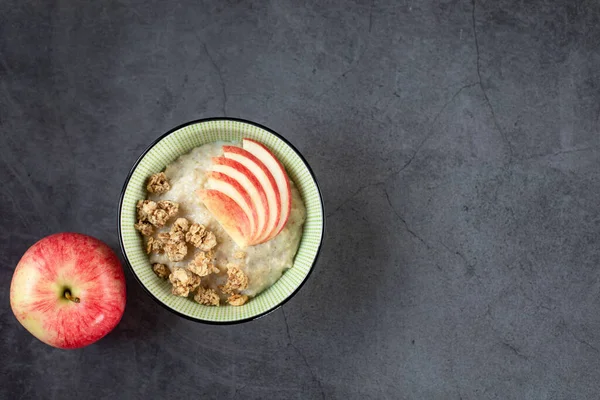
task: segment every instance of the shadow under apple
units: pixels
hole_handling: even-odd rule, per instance
[[[119,324],[102,340],[108,342],[126,339],[148,339],[164,333],[166,327],[174,320],[180,318],[162,307],[148,295],[137,281],[128,267],[124,266],[127,288],[127,301],[125,310],[122,318]]]

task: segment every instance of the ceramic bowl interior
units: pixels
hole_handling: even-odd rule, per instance
[[[297,150],[288,142],[280,136],[267,128],[248,121],[232,119],[210,119],[191,122],[176,128],[162,136],[145,151],[134,165],[125,183],[120,200],[119,213],[119,235],[123,253],[136,278],[152,297],[171,311],[190,319],[203,322],[220,324],[235,323],[251,320],[271,312],[293,296],[307,279],[315,263],[322,243],[324,228],[324,215],[322,199],[317,182],[308,164]],[[144,250],[142,236],[134,229],[137,201],[146,197],[145,182],[148,176],[161,171],[174,160],[198,146],[217,141],[239,141],[245,137],[255,139],[270,148],[284,165],[290,177],[298,187],[307,210],[307,216],[300,245],[294,261],[293,267],[286,271],[276,283],[249,301],[245,305],[236,307],[227,305],[216,307],[200,305],[191,299],[173,296],[170,292],[170,283],[157,277],[152,271],[148,256]]]

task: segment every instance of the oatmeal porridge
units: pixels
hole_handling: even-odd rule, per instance
[[[213,167],[214,157],[223,157],[223,145],[242,148],[241,144],[217,142],[198,147],[169,164],[163,172],[150,176],[147,182],[148,196],[138,202],[138,221],[135,228],[143,235],[147,252],[156,275],[172,283],[174,295],[189,297],[201,304],[215,306],[220,304],[241,305],[275,283],[287,268],[291,267],[300,242],[306,211],[298,190],[290,179],[288,189],[290,200],[288,220],[272,235],[262,234],[263,243],[251,245],[240,244],[230,230],[239,228],[236,224],[228,226],[212,212],[199,196],[199,191],[212,188],[208,176]],[[245,221],[256,230],[260,222],[265,227],[269,221],[269,216],[264,216],[262,221],[251,219],[257,215],[242,207],[239,226]],[[273,211],[272,204],[263,199],[264,205],[270,205]],[[275,189],[276,176],[271,180]],[[277,193],[277,200],[285,198]]]

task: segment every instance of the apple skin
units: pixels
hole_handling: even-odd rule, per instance
[[[281,232],[288,220],[291,210],[291,186],[283,165],[273,153],[264,144],[248,138],[242,139],[243,148],[252,154],[258,159],[262,161],[264,165],[268,168],[275,180],[279,191],[281,204],[280,215],[277,226],[271,235],[268,236],[266,240],[270,240]]]
[[[274,235],[274,231],[278,224],[281,212],[281,205],[280,194],[275,179],[272,174],[264,164],[252,154],[243,148],[235,146],[223,146],[224,156],[240,163],[250,170],[256,177],[262,186],[266,196],[268,204],[268,222],[266,228],[260,237],[255,238],[254,244],[259,244],[267,241]]]
[[[235,201],[245,213],[249,220],[251,226],[249,234],[249,237],[254,237],[256,234],[257,228],[256,224],[258,219],[256,210],[252,205],[252,200],[250,196],[240,183],[228,175],[219,172],[209,171],[207,175],[208,176],[206,189],[213,189],[221,192]]]
[[[97,341],[113,330],[122,318],[126,302],[126,287],[124,273],[119,259],[106,244],[95,238],[77,233],[58,233],[43,238],[28,249],[19,262],[13,276],[10,289],[10,301],[12,310],[18,321],[34,336],[48,345],[63,349],[72,349],[84,347]],[[72,300],[67,299],[67,289]]]
[[[249,218],[238,204],[230,197],[218,190],[206,189],[201,189],[196,192],[206,207],[215,217],[223,228],[241,249],[247,247],[250,243],[252,228]]]
[[[249,194],[252,200],[253,207],[256,211],[257,218],[257,228],[255,237],[247,236],[249,243],[253,242],[264,234],[269,214],[268,201],[262,185],[253,173],[242,164],[234,160],[223,157],[215,157],[211,160],[213,161],[212,171],[220,172],[230,176],[241,184]]]

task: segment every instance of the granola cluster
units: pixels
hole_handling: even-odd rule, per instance
[[[173,231],[169,232],[165,232],[158,235],[159,240],[163,242],[163,247],[164,251],[167,255],[170,261],[176,262],[180,261],[184,259],[188,252],[188,248],[185,240],[185,236],[183,232],[177,231]]]
[[[134,226],[145,236],[151,236],[154,231],[154,227],[159,228],[164,226],[170,218],[177,214],[179,206],[178,203],[165,200],[157,202],[150,200],[139,200],[136,207],[137,211],[138,223]]]
[[[234,294],[234,292],[246,289],[248,285],[248,278],[246,274],[237,266],[230,263],[226,265],[228,278],[226,284],[220,287],[221,291],[227,294]]]
[[[163,253],[164,249],[164,243],[160,240],[156,239],[152,236],[147,239],[146,246],[146,250],[147,254],[148,254],[152,253],[150,252]]]
[[[210,275],[212,273],[218,273],[221,271],[215,267],[213,259],[213,255],[212,251],[207,252],[199,251],[196,255],[192,262],[188,265],[188,269],[189,269],[196,274],[201,277]]]
[[[164,264],[156,263],[152,266],[154,272],[159,278],[164,279],[168,279],[171,273],[170,269]]]
[[[217,244],[216,236],[204,226],[182,217],[176,218],[168,228],[169,221],[179,213],[179,204],[168,200],[154,201],[145,199],[138,201],[136,209],[138,222],[133,226],[146,238],[146,253],[152,253],[165,254],[171,262],[179,262],[185,259],[190,251],[195,252],[193,258],[186,267],[173,266],[157,263],[152,265],[153,272],[160,278],[167,280],[172,284],[172,295],[187,297],[192,293],[195,301],[201,304],[211,306],[219,306],[221,301],[221,295],[227,295],[227,303],[234,306],[241,306],[247,302],[249,297],[238,292],[248,288],[248,276],[236,265],[227,263],[227,282],[218,288],[221,294],[214,289],[202,286],[203,279],[212,274],[218,274],[222,271],[215,265],[213,250]],[[150,177],[147,183],[147,192],[160,194],[165,193],[170,189],[170,184],[165,174],[161,172]],[[234,259],[242,261],[246,256],[246,252],[238,251],[234,255]]]
[[[171,232],[187,232],[189,228],[189,223],[187,219],[185,218],[177,218],[173,224],[171,228]]]
[[[227,300],[228,303],[233,306],[240,306],[246,303],[248,299],[248,296],[244,295],[236,294],[232,294]]]
[[[204,305],[213,306],[220,306],[220,298],[217,292],[213,289],[200,287],[194,296],[194,300],[199,303]]]
[[[200,277],[189,270],[185,268],[175,267],[169,276],[169,280],[172,285],[172,294],[179,296],[187,297],[190,293],[196,290],[200,285],[201,281]]]
[[[237,293],[247,288],[248,286],[248,277],[237,265],[230,263],[226,265],[228,278],[225,285],[218,287],[222,292],[229,295],[227,302],[231,305],[236,306],[240,306],[246,303],[248,296]]]
[[[186,234],[186,241],[202,251],[210,251],[217,243],[215,235],[209,231],[202,225],[194,223],[189,228]]]
[[[169,280],[172,285],[172,294],[178,296],[186,297],[193,293],[195,301],[201,304],[209,306],[220,306],[220,294],[214,289],[201,286],[202,278],[213,273],[218,273],[219,269],[214,266],[211,253],[199,252],[193,261],[185,268],[175,266],[171,272],[168,267],[163,264],[153,264],[153,271],[161,278]],[[248,296],[235,292],[247,288],[248,282],[248,277],[237,266],[228,266],[228,279],[224,286],[219,287],[220,291],[229,295],[227,299],[227,303],[233,306],[240,306],[244,304],[248,301]]]
[[[147,184],[146,188],[149,193],[155,193],[160,194],[165,193],[170,190],[170,184],[164,172],[159,172],[161,173],[154,174],[149,178]]]

